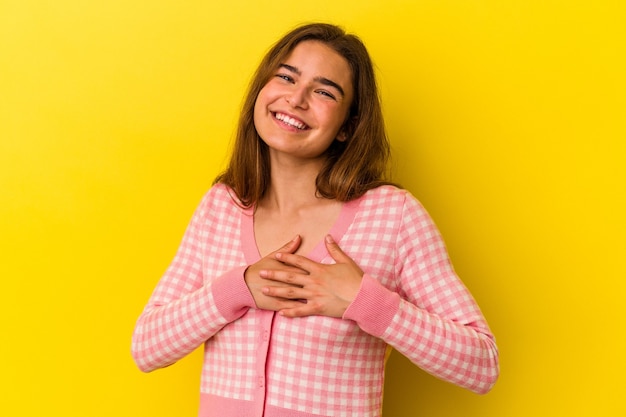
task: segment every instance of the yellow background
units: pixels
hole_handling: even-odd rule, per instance
[[[160,1],[0,0],[0,359],[0,416],[195,416],[197,407],[200,357],[196,352],[175,366],[146,375],[135,369],[128,350],[135,319],[173,255],[196,204],[224,164],[243,93],[251,74],[270,43],[296,24],[317,19],[340,24],[363,37],[378,67],[388,127],[394,149],[396,179],[422,200],[443,232],[457,270],[476,297],[495,332],[501,352],[501,378],[490,395],[478,396],[431,378],[395,353],[389,361],[384,416],[625,416],[625,313],[626,111],[624,6],[617,0],[352,1],[320,0],[306,2],[246,1]]]

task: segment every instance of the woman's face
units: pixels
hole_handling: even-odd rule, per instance
[[[335,139],[342,141],[346,139],[345,134],[342,129],[347,118],[353,97],[352,74],[348,62],[335,51],[319,41],[303,41],[297,45],[276,70],[273,76],[262,89],[257,97],[254,110],[254,121],[257,132],[274,155],[285,154],[302,159],[319,158]]]

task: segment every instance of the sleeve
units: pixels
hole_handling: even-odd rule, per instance
[[[364,276],[359,293],[344,314],[344,318],[352,319],[366,332],[383,340],[422,369],[439,378],[481,394],[490,391],[499,376],[498,352],[494,337],[473,297],[455,273],[443,241],[438,230],[429,215],[414,197],[407,193],[397,237],[395,269],[398,281],[398,292],[391,291],[369,275]]]
[[[153,292],[146,306],[137,321],[132,338],[131,353],[137,365],[142,371],[147,372],[170,365],[193,351],[227,324],[239,318],[255,305],[243,277],[246,266],[238,267],[212,279],[205,279],[202,266],[203,226],[208,222],[215,221],[210,214],[210,192],[196,210],[173,260]]]

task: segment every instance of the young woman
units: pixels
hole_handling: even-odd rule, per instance
[[[176,255],[139,318],[133,337],[132,355],[143,372],[171,365],[204,343],[200,417],[243,417],[381,416],[385,355],[392,347],[429,373],[478,393],[490,391],[498,376],[498,354],[494,339],[476,303],[453,270],[442,239],[426,211],[411,194],[383,181],[389,151],[372,64],[362,41],[333,25],[313,24],[297,28],[283,37],[266,55],[254,77],[242,110],[233,156],[226,171],[218,177],[196,211]]]

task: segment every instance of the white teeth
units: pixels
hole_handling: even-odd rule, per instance
[[[286,115],[280,113],[276,113],[275,115],[276,119],[277,119],[289,125],[297,128],[298,129],[305,129],[306,125],[303,123],[297,120]]]

